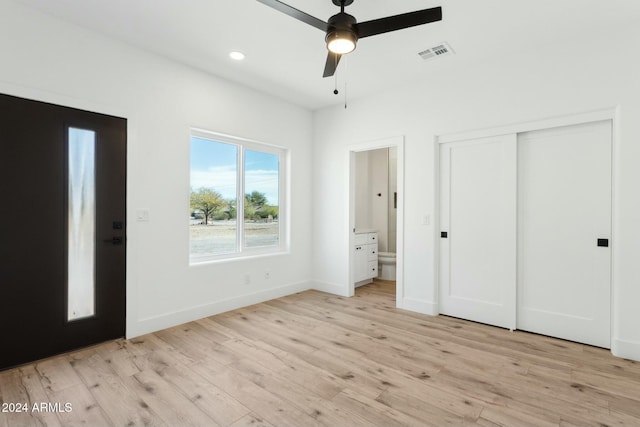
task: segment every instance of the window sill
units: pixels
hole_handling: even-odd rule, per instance
[[[189,267],[195,267],[213,264],[235,262],[270,257],[275,257],[287,255],[290,255],[290,251],[282,249],[274,250],[265,251],[253,251],[248,253],[238,254],[237,253],[224,255],[204,256],[190,258],[189,263]]]

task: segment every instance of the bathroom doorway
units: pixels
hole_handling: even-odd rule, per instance
[[[348,295],[353,296],[356,288],[377,281],[385,281],[385,286],[394,285],[396,297],[396,306],[401,308],[403,299],[403,186],[403,168],[404,152],[403,137],[396,137],[352,146],[349,151],[350,169],[349,205],[350,209],[349,233],[350,275]]]

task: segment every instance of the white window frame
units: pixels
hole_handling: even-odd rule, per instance
[[[288,204],[289,152],[286,148],[271,144],[191,127],[189,142],[190,147],[192,137],[233,145],[238,148],[236,186],[236,232],[237,252],[213,255],[192,255],[189,246],[189,265],[195,265],[205,263],[286,253],[288,249],[288,231],[289,227]],[[256,151],[275,155],[279,157],[278,178],[278,245],[250,248],[244,247],[244,208],[245,186],[245,150]],[[189,171],[191,174],[191,157],[189,157]]]

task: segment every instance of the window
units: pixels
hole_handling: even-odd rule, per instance
[[[67,214],[68,232],[68,313],[67,320],[72,321],[93,316],[95,312],[95,262],[96,204],[95,165],[96,141],[96,133],[91,130],[86,130],[70,127],[68,131],[68,210]]]
[[[284,149],[255,142],[192,129],[190,145],[191,166],[190,171],[190,263],[249,255],[284,251],[284,200],[285,164],[286,153]]]

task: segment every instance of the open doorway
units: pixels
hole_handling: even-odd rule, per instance
[[[372,284],[379,287],[382,281],[386,289],[395,288],[396,306],[401,307],[403,292],[403,199],[402,194],[403,184],[403,138],[399,137],[362,144],[356,147],[350,147],[350,240],[350,284],[349,295],[353,296],[357,287]]]

